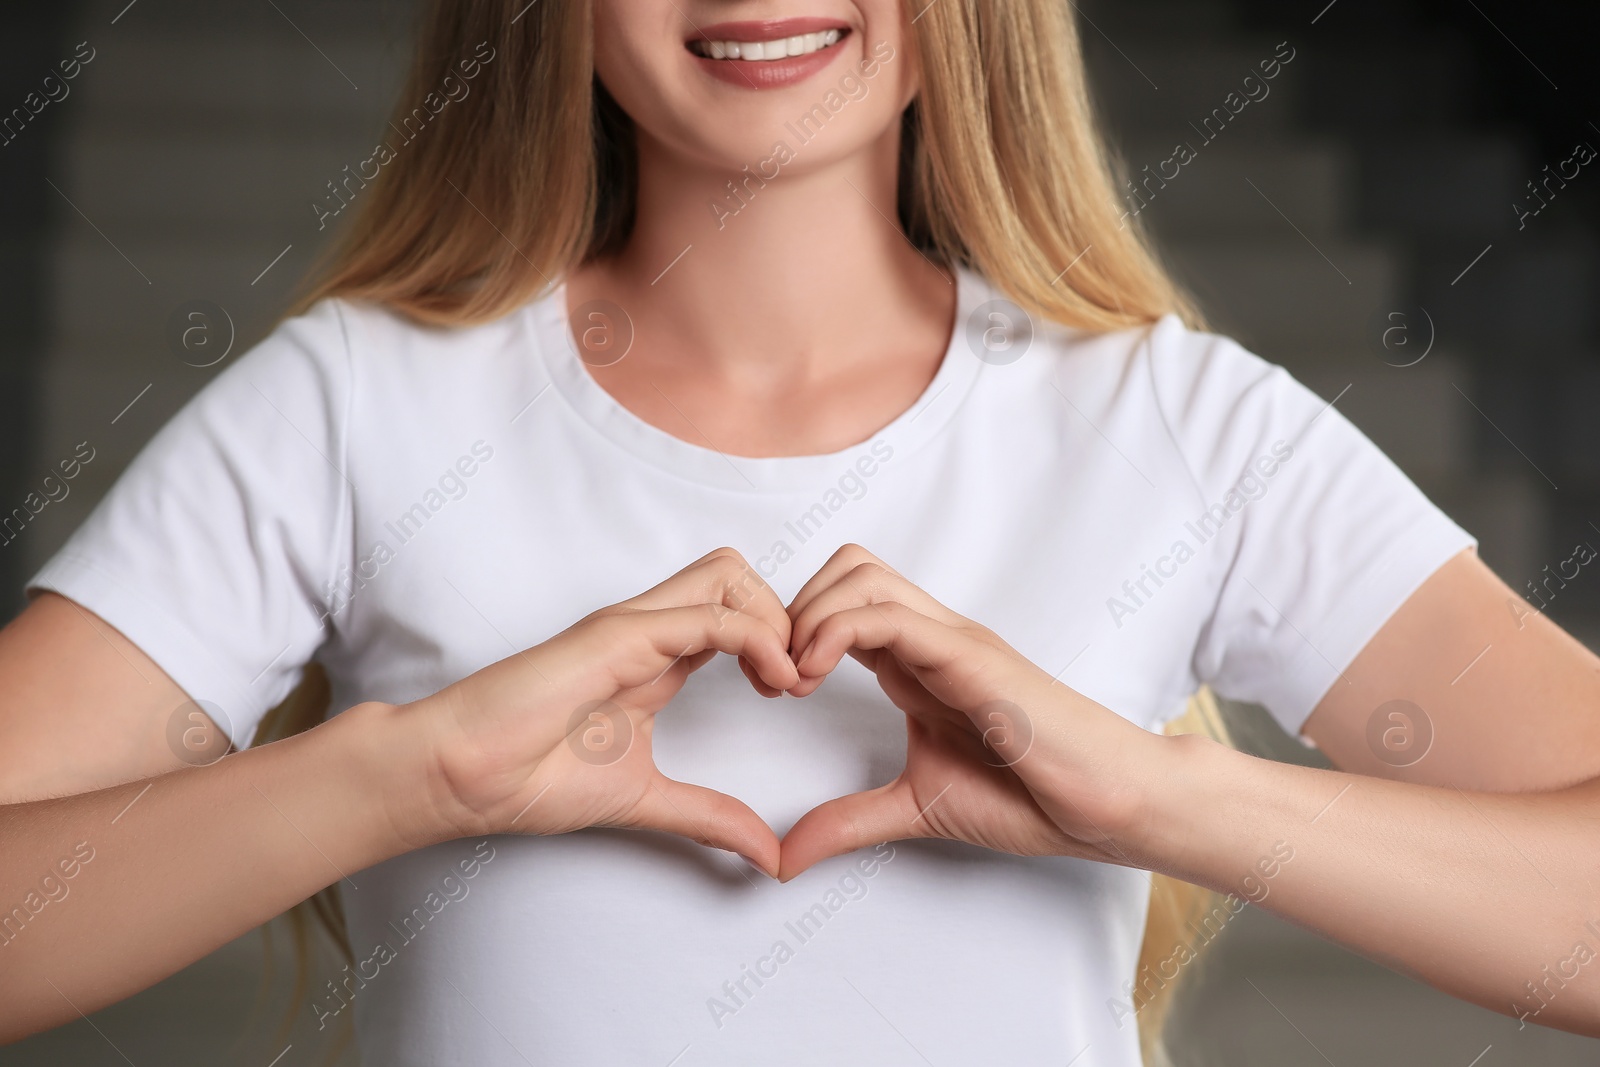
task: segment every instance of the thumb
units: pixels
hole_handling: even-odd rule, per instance
[[[909,785],[899,779],[887,785],[827,801],[808,812],[790,829],[781,842],[781,865],[778,877],[780,881],[788,881],[823,859],[889,841],[930,836],[931,830],[918,811]]]
[[[770,876],[777,876],[780,848],[775,832],[747,805],[728,795],[703,787],[682,782],[657,774],[649,790],[636,806],[628,825],[642,829],[655,829],[675,834],[704,845],[738,853]]]

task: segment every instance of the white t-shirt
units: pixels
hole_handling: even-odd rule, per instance
[[[958,328],[934,380],[913,406],[866,442],[830,455],[755,459],[724,455],[651,428],[602,391],[573,350],[561,288],[492,324],[457,330],[418,327],[374,306],[331,300],[288,322],[219,375],[157,435],[76,535],[30,584],[76,599],[125,633],[195,698],[219,708],[239,745],[314,655],[329,669],[337,709],[365,700],[408,702],[557,632],[592,610],[639,593],[718,545],[744,552],[786,602],[840,544],[858,541],[952,609],[989,626],[1030,660],[1125,718],[1157,730],[1199,685],[1264,705],[1293,733],[1355,654],[1426,577],[1471,541],[1330,405],[1235,343],[1164,318],[1152,327],[1096,335],[1038,322],[1029,345],[984,306],[999,295],[977,274],[960,272]],[[1067,858],[1019,858],[948,842],[904,842],[827,861],[785,886],[751,873],[738,858],[660,834],[595,830],[554,837],[497,837],[424,849],[357,874],[343,895],[359,974],[334,974],[311,1008],[329,1021],[352,1010],[370,1064],[722,1065],[834,1063],[1128,1067],[1140,1061],[1129,993],[1150,891],[1146,873]],[[903,765],[904,719],[852,659],[806,700],[763,701],[726,656],[695,673],[655,726],[655,757],[665,773],[742,797],[781,834],[817,802],[889,781]]]

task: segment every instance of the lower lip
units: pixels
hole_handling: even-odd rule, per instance
[[[845,35],[839,42],[805,55],[770,61],[760,60],[716,59],[690,54],[700,67],[711,76],[738,87],[750,89],[772,89],[785,87],[802,81],[829,65],[852,35]]]

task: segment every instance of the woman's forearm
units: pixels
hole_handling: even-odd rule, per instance
[[[540,645],[516,653],[409,705],[361,704],[306,732],[205,766],[93,792],[0,807],[0,1041],[14,1039],[135,993],[336,881],[359,893],[359,872],[393,856],[458,837],[496,833],[562,833],[593,826],[665,831],[748,856],[764,870],[777,873],[779,840],[753,810],[733,797],[668,778],[654,765],[648,744],[633,744],[694,671],[717,652],[742,657],[774,693],[798,680],[786,651],[788,620],[770,587],[735,611],[725,604],[750,566],[732,550],[719,548],[636,597],[592,613]],[[576,711],[605,724],[604,731],[574,726]]]
[[[441,817],[440,797],[431,790],[427,743],[406,721],[406,709],[365,703],[302,735],[226,757],[215,763],[95,792],[4,806],[0,811],[0,1039],[7,1042],[92,1011],[148,986],[332,883],[394,855],[453,836]]]
[[[1591,782],[1556,792],[1529,794],[1474,793],[1280,764],[1242,754],[1200,737],[1159,738],[1163,766],[1153,775],[1148,808],[1124,846],[1140,863],[1252,902],[1343,945],[1463,999],[1540,1024],[1600,1037],[1600,783]]]

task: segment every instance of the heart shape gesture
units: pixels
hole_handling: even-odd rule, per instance
[[[546,641],[482,669],[427,698],[397,710],[422,733],[436,771],[431,782],[444,838],[500,833],[558,834],[593,826],[661,830],[742,855],[769,875],[778,874],[779,841],[769,826],[743,802],[713,790],[668,778],[655,766],[650,744],[655,715],[678,693],[689,675],[720,652],[736,655],[748,676],[764,692],[776,693],[794,686],[799,677],[787,651],[790,622],[779,599],[765,583],[753,588],[744,576],[754,573],[736,552],[723,548],[700,559],[645,593],[592,613]]]
[[[1070,855],[1131,865],[1115,843],[1138,805],[1134,776],[1113,769],[1140,766],[1133,750],[1152,738],[1145,730],[1056,682],[989,630],[950,610],[858,545],[846,545],[803,587],[787,610],[792,622],[790,647],[801,681],[788,691],[797,697],[813,693],[847,653],[872,671],[888,699],[906,715],[907,755],[904,771],[888,785],[825,802],[807,813],[783,838],[780,877],[785,881],[826,857],[900,838],[945,838],[1021,855]]]
[[[753,568],[731,548],[714,551],[643,594],[591,614],[545,642],[489,666],[423,700],[396,709],[400,718],[419,727],[436,770],[430,783],[447,836],[511,833],[557,834],[593,826],[662,830],[742,855],[770,875],[788,879],[826,857],[898,838],[941,837],[1024,855],[1066,854],[1129,864],[1114,841],[1137,807],[1133,776],[1113,769],[1140,766],[1131,749],[1151,735],[1053,680],[988,630],[949,610],[862,548],[841,547],[786,608]],[[905,770],[889,785],[825,802],[804,816],[782,841],[747,804],[725,794],[666,777],[654,764],[650,741],[655,717],[682,687],[688,676],[719,652],[735,655],[755,690],[769,697],[812,694],[848,653],[873,671],[888,698],[907,715],[908,750]]]

